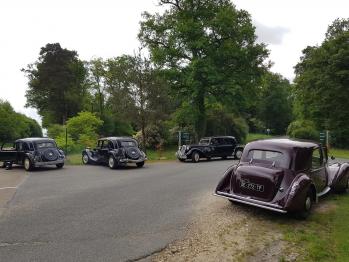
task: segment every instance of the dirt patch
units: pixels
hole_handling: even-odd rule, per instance
[[[336,204],[332,202],[328,202],[324,201],[323,202],[319,202],[316,206],[315,205],[314,212],[323,214],[332,212],[333,211],[337,208]]]
[[[183,240],[176,241],[168,246],[167,248],[151,257],[151,261],[240,261],[293,261],[297,258],[295,254],[286,254],[285,249],[285,243],[282,239],[282,233],[279,227],[275,227],[275,220],[285,220],[280,215],[256,208],[243,205],[233,204],[227,200],[212,196],[211,193],[207,193],[196,211],[197,214],[195,219],[189,227]]]

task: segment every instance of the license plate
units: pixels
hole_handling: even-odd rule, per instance
[[[253,183],[252,184],[249,180],[245,179],[242,179],[240,183],[240,187],[243,188],[255,191],[262,192],[264,191],[264,186],[259,184]]]

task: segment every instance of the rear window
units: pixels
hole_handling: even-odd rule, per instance
[[[261,150],[250,150],[247,156],[247,157],[246,161],[250,161],[268,164],[273,165],[277,166],[275,167],[289,168],[289,162],[287,158],[288,157],[285,157],[283,153],[275,151]]]
[[[36,145],[37,149],[48,148],[56,147],[55,143],[51,142],[37,142]]]
[[[137,143],[134,141],[122,141],[120,142],[122,147],[137,147]]]
[[[209,143],[209,139],[202,139],[199,141],[199,145],[208,145]]]

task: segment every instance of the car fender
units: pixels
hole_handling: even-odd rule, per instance
[[[287,198],[285,206],[285,209],[290,212],[295,212],[303,210],[303,208],[304,200],[310,188],[312,190],[313,194],[313,201],[316,202],[316,189],[311,178],[308,175],[304,173],[300,173],[295,177],[288,190],[287,194]]]
[[[198,148],[192,148],[194,149],[190,149],[188,152],[184,153],[189,157],[193,154],[192,153],[196,151],[199,152],[199,153],[201,157],[205,157],[206,155],[206,154],[202,149]]]
[[[341,191],[346,189],[348,184],[349,172],[349,163],[344,163],[342,164],[338,163],[338,170],[334,176],[331,182],[331,184],[330,186],[332,190],[337,191]]]
[[[24,154],[26,158],[27,156],[32,163],[34,162],[34,154],[30,153],[31,152],[27,152]],[[24,162],[24,159],[23,160]]]
[[[97,158],[94,157],[93,151],[88,148],[87,148],[83,150],[82,153],[83,155],[84,153],[87,154],[88,157],[90,161],[95,162],[97,162]]]
[[[219,194],[218,192],[225,192],[230,193],[231,187],[231,179],[234,174],[235,168],[236,170],[237,165],[233,165],[227,169],[224,173],[217,186],[214,193]]]

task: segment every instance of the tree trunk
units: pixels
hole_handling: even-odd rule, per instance
[[[205,92],[203,88],[202,87],[199,91],[197,96],[195,98],[195,102],[194,100],[196,112],[195,127],[197,138],[196,140],[198,140],[204,136],[205,136],[206,132],[206,123],[207,125],[206,118],[205,98]]]

